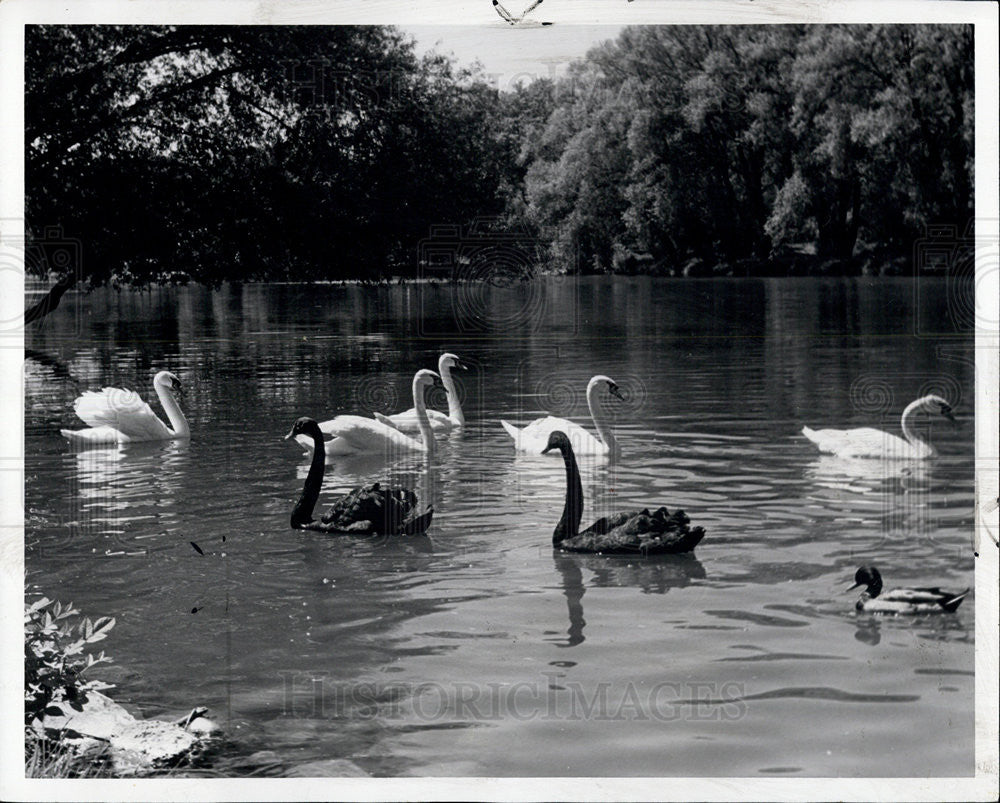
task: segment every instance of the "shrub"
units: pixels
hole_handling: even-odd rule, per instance
[[[115,618],[101,617],[94,621],[85,618],[75,623],[68,621],[80,613],[70,602],[67,606],[44,597],[25,607],[24,620],[25,642],[25,725],[30,726],[45,715],[59,715],[64,713],[62,707],[66,705],[80,711],[88,691],[111,688],[111,684],[83,678],[84,673],[96,664],[111,661],[102,651],[96,657],[83,651],[87,646],[103,640],[114,625]]]

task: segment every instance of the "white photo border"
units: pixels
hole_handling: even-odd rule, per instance
[[[22,711],[22,612],[24,586],[23,457],[4,458],[5,453],[23,455],[21,425],[7,427],[0,459],[0,548],[0,643],[2,647],[0,742],[0,798],[23,800],[174,800],[184,798],[230,800],[460,800],[464,799],[691,800],[996,800],[998,793],[998,608],[998,551],[988,532],[999,533],[997,507],[999,467],[991,461],[997,450],[1000,332],[976,325],[977,542],[981,545],[975,573],[976,719],[975,776],[966,778],[552,778],[258,779],[34,780],[24,779]],[[885,2],[774,0],[759,3],[728,0],[548,0],[544,17],[561,25],[847,23],[972,23],[975,27],[976,302],[992,306],[989,320],[995,321],[1000,300],[1000,266],[996,265],[1000,215],[998,144],[998,4],[989,0],[889,0]],[[303,0],[295,2],[232,0],[97,0],[90,2],[39,0],[0,0],[0,239],[22,236],[10,223],[24,218],[24,25],[29,24],[367,24],[491,26],[499,37],[508,33],[486,0]],[[0,421],[23,422],[23,339],[13,337],[0,348]],[[0,277],[0,297],[15,305],[23,304],[23,276],[9,270]]]

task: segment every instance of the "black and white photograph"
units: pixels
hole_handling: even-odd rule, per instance
[[[998,788],[998,400],[1000,337],[998,206],[998,6],[991,2],[673,2],[665,0],[438,0],[414,2],[3,2],[0,6],[0,211],[2,407],[3,737],[0,798],[16,800],[996,800]]]

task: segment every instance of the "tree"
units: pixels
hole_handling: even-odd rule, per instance
[[[27,33],[26,101],[28,220],[30,230],[58,227],[84,242],[84,263],[62,277],[60,287],[78,275],[94,285],[109,281],[138,284],[187,279],[211,283],[248,279],[373,277],[391,270],[413,272],[418,243],[433,223],[464,221],[486,212],[503,212],[506,168],[494,138],[500,96],[474,71],[456,72],[448,59],[434,55],[417,59],[410,40],[388,27],[34,26]]]
[[[968,26],[654,26],[625,29],[617,39],[592,49],[555,88],[553,109],[540,137],[528,148],[524,216],[537,226],[556,263],[566,270],[576,253],[584,270],[676,270],[687,258],[760,266],[787,247],[816,252],[821,263],[852,261],[859,241],[895,255],[906,254],[926,223],[942,220],[962,225],[971,212],[972,96],[972,31]]]

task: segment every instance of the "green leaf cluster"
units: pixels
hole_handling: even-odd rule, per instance
[[[63,715],[66,707],[81,711],[87,692],[111,688],[109,684],[83,677],[85,673],[96,664],[111,662],[103,650],[97,655],[85,651],[89,646],[105,639],[115,624],[115,619],[110,617],[76,619],[81,614],[71,603],[65,604],[43,597],[25,606],[24,614],[25,660],[25,724],[29,725],[46,715]]]

